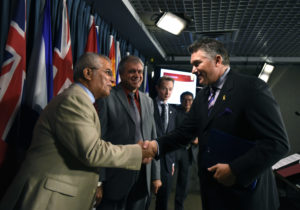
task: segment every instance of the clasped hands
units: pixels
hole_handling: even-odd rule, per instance
[[[157,154],[158,149],[157,142],[153,140],[154,141],[145,140],[147,141],[140,141],[137,143],[141,146],[142,150],[142,162],[145,164],[149,163]]]

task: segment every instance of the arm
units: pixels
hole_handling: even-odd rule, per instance
[[[87,98],[80,95],[71,95],[61,102],[56,111],[56,120],[53,124],[56,136],[60,143],[72,153],[80,161],[87,166],[94,167],[120,167],[128,169],[139,170],[140,168],[142,157],[142,153],[139,145],[117,146],[105,141],[100,138],[100,128],[97,114],[93,106]]]

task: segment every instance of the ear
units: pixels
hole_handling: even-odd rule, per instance
[[[85,80],[89,80],[89,82],[92,78],[92,74],[93,75],[92,69],[88,68],[85,68],[83,71],[83,76]]]
[[[216,64],[219,65],[217,64],[222,64],[223,60],[222,56],[220,55],[216,55]]]

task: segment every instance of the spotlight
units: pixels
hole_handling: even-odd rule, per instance
[[[177,35],[186,27],[187,23],[187,21],[174,14],[170,12],[165,12],[159,19],[156,24],[159,28],[163,29],[175,35]]]
[[[267,82],[274,68],[274,66],[269,64],[265,63],[258,77],[266,82]]]

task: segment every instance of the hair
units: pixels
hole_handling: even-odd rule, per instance
[[[161,87],[161,85],[163,81],[171,81],[174,85],[174,79],[172,77],[166,76],[162,76],[164,77],[160,77],[157,81],[157,87]]]
[[[110,63],[111,63],[110,59],[106,56],[95,53],[90,52],[86,52],[88,53],[85,53],[79,57],[78,61],[77,61],[74,69],[73,78],[75,82],[78,82],[80,78],[84,78],[83,74],[83,70],[86,68],[89,68],[93,70],[98,69],[101,67],[102,67],[102,62],[98,62],[97,59],[100,58],[106,60]]]
[[[189,95],[193,97],[191,98],[194,98],[193,94],[191,92],[187,91],[183,92],[180,96],[180,98],[181,104],[183,100],[186,95]]]
[[[144,64],[140,58],[136,56],[131,55],[127,55],[129,56],[124,56],[126,57],[122,58],[118,66],[118,70],[121,75],[124,72],[125,66],[127,63],[140,63],[143,67],[144,69]]]
[[[221,55],[223,59],[222,65],[228,65],[230,64],[228,52],[227,51],[222,43],[214,39],[208,38],[205,39],[199,40],[196,41],[188,47],[188,50],[190,54],[197,52],[198,50],[202,50],[206,52],[211,58],[213,58],[217,55]]]

